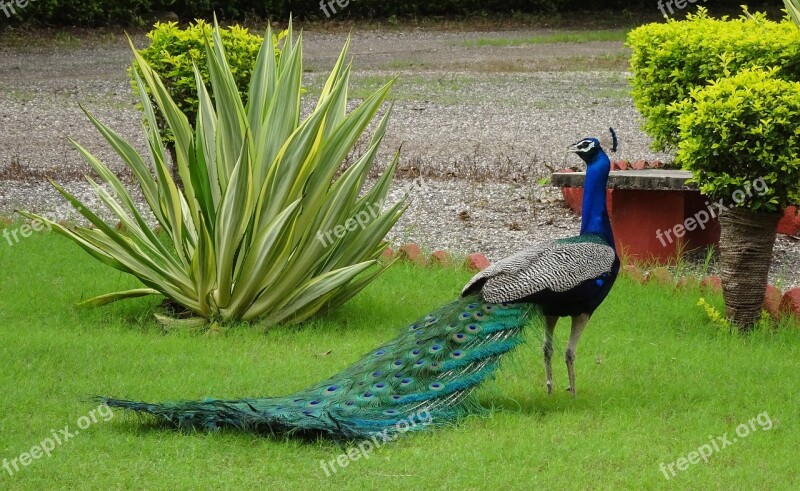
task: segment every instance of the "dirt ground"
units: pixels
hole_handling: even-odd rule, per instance
[[[617,127],[623,142],[621,158],[656,158],[647,148],[648,139],[638,128],[637,115],[627,97],[626,51],[621,42],[506,46],[475,46],[468,43],[497,38],[512,41],[551,31],[459,32],[354,32],[351,51],[355,66],[353,77],[356,96],[398,75],[399,79],[394,96],[398,101],[385,148],[387,156],[402,143],[404,160],[432,168],[459,172],[455,165],[491,166],[493,175],[498,161],[513,169],[527,170],[534,155],[553,165],[565,164],[564,146],[585,135],[604,133],[609,125]],[[142,140],[126,73],[131,57],[124,38],[118,36],[93,45],[79,39],[69,46],[0,49],[0,121],[6,141],[0,150],[0,169],[11,164],[63,173],[82,168],[78,156],[67,149],[67,135],[90,145],[97,139],[77,104],[82,104],[136,142]],[[306,84],[311,94],[323,81],[344,42],[344,33],[304,32]],[[140,35],[134,40],[140,47],[147,41]],[[102,157],[113,157],[98,147]]]
[[[392,195],[408,192],[413,205],[392,233],[395,242],[414,240],[430,250],[444,248],[459,253],[481,251],[495,259],[532,243],[577,232],[579,222],[563,205],[557,190],[538,184],[554,170],[581,163],[563,151],[567,145],[585,136],[606,137],[608,126],[614,126],[620,136],[619,159],[672,160],[669,155],[652,152],[629,94],[627,64],[628,50],[621,41],[533,44],[529,39],[554,32],[545,30],[470,31],[394,29],[390,30],[355,30],[352,35],[353,97],[361,97],[397,75],[399,79],[393,93],[395,108],[380,158],[383,166],[402,143],[401,176]],[[44,180],[54,178],[82,197],[93,202],[82,176],[88,169],[67,140],[72,137],[118,171],[123,167],[82,114],[79,104],[131,140],[140,151],[146,150],[126,71],[132,57],[122,34],[93,37],[66,35],[53,42],[5,43],[0,36],[0,215],[10,216],[14,209],[23,208],[61,218],[76,217]],[[305,108],[309,108],[345,40],[346,33],[309,29],[304,31]],[[776,255],[775,279],[800,285],[797,242],[781,238]],[[138,33],[133,42],[141,48],[147,40]]]

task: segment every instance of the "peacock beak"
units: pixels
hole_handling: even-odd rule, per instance
[[[573,144],[572,144],[567,147],[567,151],[570,152],[574,153],[578,153],[578,144],[581,142],[577,142]]]

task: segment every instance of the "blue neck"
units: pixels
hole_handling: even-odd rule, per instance
[[[596,234],[604,237],[612,248],[614,247],[614,239],[611,227],[606,204],[606,187],[610,169],[610,160],[604,152],[600,151],[588,165],[584,187],[582,211],[581,235],[586,234]]]

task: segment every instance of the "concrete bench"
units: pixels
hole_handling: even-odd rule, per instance
[[[718,244],[720,231],[715,209],[695,186],[686,182],[691,176],[691,172],[676,170],[626,170],[610,172],[608,183],[607,203],[619,254],[643,260],[653,260],[663,263],[676,258],[679,252]],[[552,174],[552,184],[561,187],[565,200],[576,213],[581,214],[582,195],[585,172],[562,171]]]
[[[693,176],[688,170],[635,170],[611,171],[608,182],[607,203],[618,252],[637,259],[652,260],[662,263],[675,259],[680,252],[718,244],[720,232],[716,206],[701,194],[695,185],[686,183]],[[581,214],[583,185],[586,172],[562,171],[552,174],[552,184],[561,187],[565,200],[576,213]],[[778,233],[794,236],[800,234],[800,217],[795,206],[790,206],[778,226]],[[726,207],[732,204],[729,200],[723,203]]]

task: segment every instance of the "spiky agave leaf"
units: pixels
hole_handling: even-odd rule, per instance
[[[785,7],[787,12],[796,25],[800,28],[800,0],[784,0]]]
[[[121,136],[87,112],[87,116],[130,169],[153,216],[168,237],[167,246],[148,226],[130,193],[109,168],[78,143],[72,142],[103,183],[89,182],[108,211],[125,226],[125,234],[108,225],[86,205],[54,183],[55,188],[96,228],[65,227],[26,211],[23,215],[44,220],[102,262],[137,277],[148,287],[103,295],[83,303],[93,307],[122,299],[159,293],[201,318],[230,321],[264,319],[269,323],[301,320],[348,300],[383,270],[377,259],[385,245],[383,238],[405,209],[405,200],[386,206],[386,198],[397,159],[369,191],[363,188],[384,136],[391,109],[387,110],[373,134],[367,151],[336,179],[337,172],[386,100],[392,80],[347,114],[350,67],[346,62],[350,40],[346,42],[312,113],[301,122],[302,35],[293,40],[291,24],[279,61],[273,52],[271,27],[267,31],[251,77],[248,106],[242,103],[215,23],[212,38],[205,43],[211,84],[207,88],[195,69],[199,115],[193,128],[156,73],[134,49],[136,85],[144,114],[149,163]],[[177,169],[183,185],[182,189],[172,180],[156,117],[156,108],[174,136]],[[384,210],[330,243],[318,239],[332,231],[350,224],[367,210]]]

